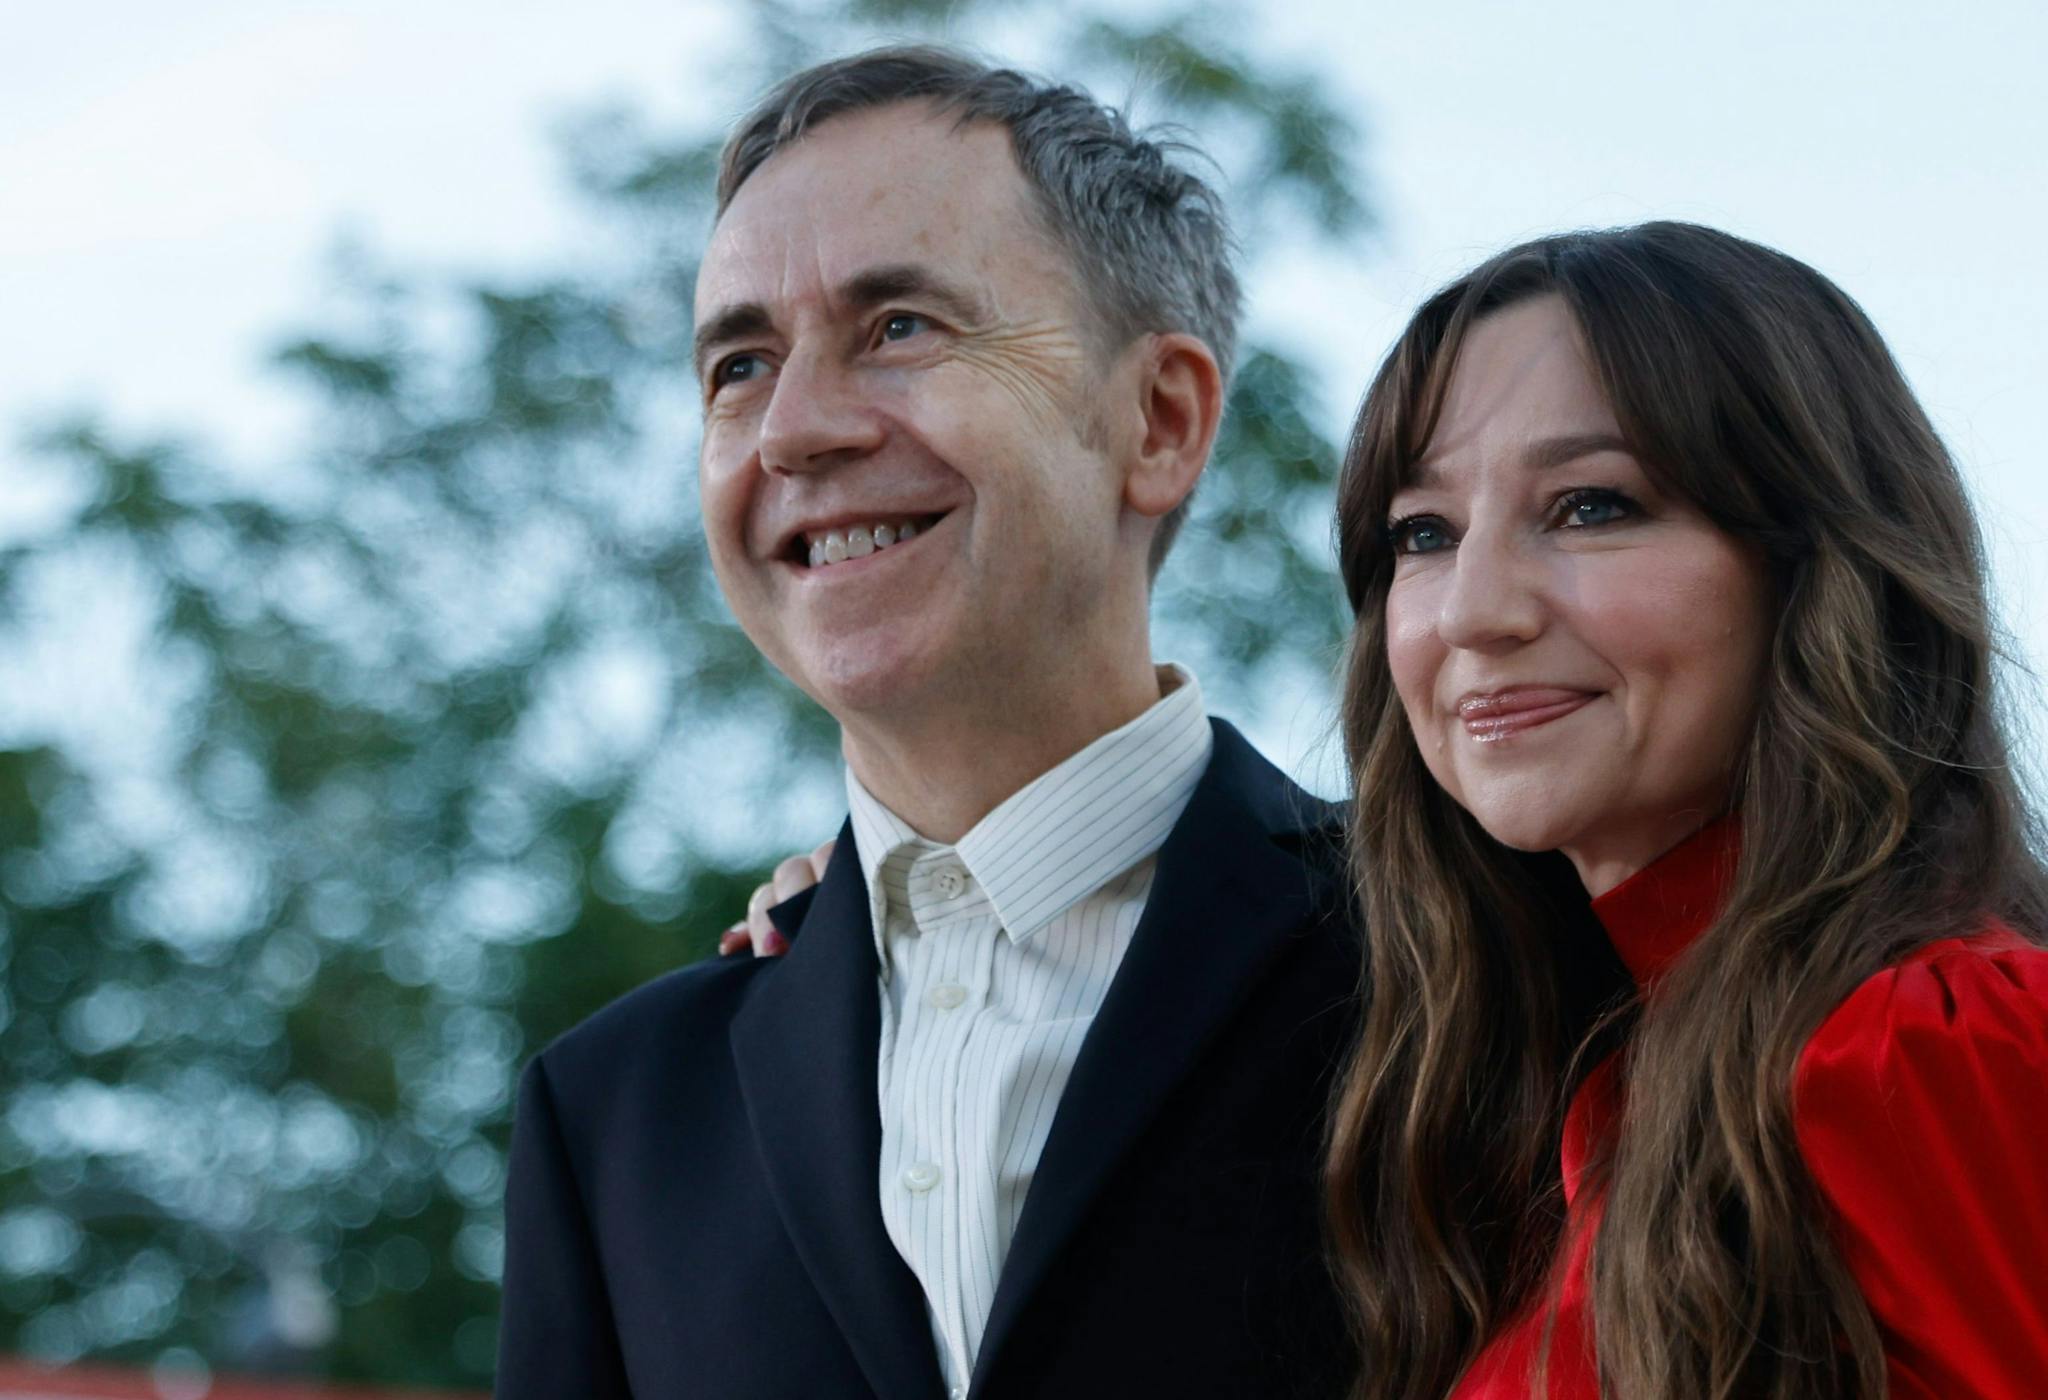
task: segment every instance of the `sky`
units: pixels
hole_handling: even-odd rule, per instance
[[[1842,0],[1551,0],[1550,4],[1312,0],[1261,9],[1258,54],[1321,75],[1359,115],[1381,232],[1352,246],[1265,267],[1250,286],[1255,324],[1317,350],[1335,432],[1407,314],[1433,287],[1509,241],[1557,229],[1671,216],[1708,222],[1786,249],[1835,278],[1870,311],[1965,468],[1988,530],[1999,606],[2023,664],[2048,675],[2048,480],[2037,423],[2048,378],[2048,261],[2039,251],[2048,214],[2048,7],[2037,0],[1975,0],[1950,6]],[[297,402],[262,359],[287,329],[314,323],[336,246],[350,240],[410,269],[513,270],[560,266],[591,233],[564,176],[553,135],[568,118],[610,100],[673,113],[705,100],[700,79],[740,34],[732,6],[650,0],[296,0],[80,0],[65,6],[15,7],[0,70],[0,444],[67,410],[91,407],[123,429],[195,438],[234,460],[259,462],[291,439]],[[0,447],[0,542],[60,505]],[[1263,735],[1298,769],[1310,764],[1327,716],[1298,716]],[[2020,709],[2040,712],[2039,686],[2028,680]]]

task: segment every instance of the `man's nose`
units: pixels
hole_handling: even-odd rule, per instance
[[[1438,619],[1438,634],[1446,645],[1468,650],[1491,650],[1532,641],[1541,633],[1547,609],[1541,567],[1524,542],[1511,531],[1474,530],[1459,542]]]
[[[760,427],[759,452],[763,470],[780,474],[817,472],[876,450],[884,438],[884,418],[862,390],[858,372],[824,354],[799,351],[782,365]]]

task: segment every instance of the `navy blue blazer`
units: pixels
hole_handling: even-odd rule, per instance
[[[522,1078],[512,1150],[497,1397],[503,1400],[846,1397],[850,1400],[943,1400],[943,1384],[920,1287],[886,1235],[878,1198],[877,967],[866,893],[850,835],[846,832],[820,886],[774,911],[793,946],[783,959],[723,958],[672,972],[600,1012],[537,1056]],[[1353,1033],[1360,954],[1341,871],[1339,811],[1296,788],[1226,723],[1215,722],[1215,756],[1159,855],[1153,893],[1064,1093],[1006,1260],[969,1391],[974,1398],[1336,1396],[1350,1373],[1350,1350],[1320,1240],[1317,1174],[1329,1084]]]

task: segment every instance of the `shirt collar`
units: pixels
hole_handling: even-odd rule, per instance
[[[1171,664],[1158,667],[1163,696],[1136,719],[1096,740],[1024,786],[985,816],[951,848],[993,907],[1011,940],[1026,940],[1066,910],[1159,849],[1188,802],[1211,756],[1213,738],[1198,681],[1185,669]],[[846,780],[853,830],[883,967],[889,964],[882,936],[887,910],[882,868],[893,854],[910,861],[947,848],[927,840],[875,798],[849,769]]]

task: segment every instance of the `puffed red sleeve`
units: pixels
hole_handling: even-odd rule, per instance
[[[2039,1400],[2048,1394],[2048,1059],[2048,952],[2001,931],[1935,944],[1862,985],[1823,1025],[1802,1055],[1793,1100],[1798,1145],[1834,1217],[1839,1244],[1885,1337],[1892,1400]]]

